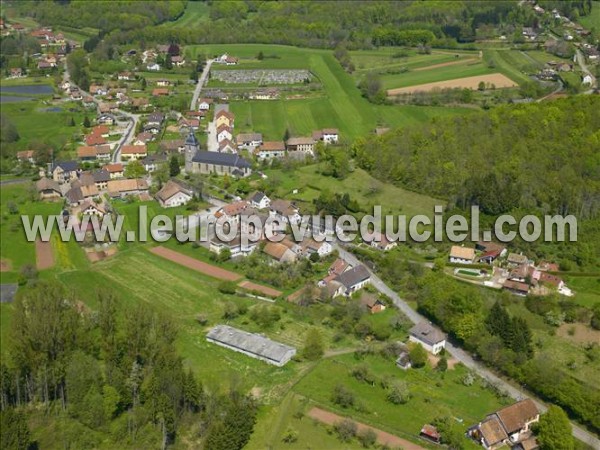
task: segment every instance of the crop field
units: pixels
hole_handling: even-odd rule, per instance
[[[347,415],[362,422],[404,438],[416,439],[423,424],[430,423],[437,417],[445,415],[452,417],[465,425],[476,423],[487,414],[505,404],[505,400],[483,386],[478,379],[472,386],[466,386],[461,382],[468,370],[460,365],[442,375],[429,367],[404,371],[397,368],[394,362],[375,355],[365,357],[363,361],[357,361],[353,355],[342,355],[334,358],[323,360],[294,387],[294,392],[306,397],[328,410],[343,415]],[[406,381],[412,397],[405,405],[395,405],[386,400],[386,390],[381,387],[379,381],[389,377],[389,379]],[[331,399],[334,387],[341,383],[354,394],[356,404],[360,404],[361,408],[342,408],[334,404]],[[350,374],[351,368],[363,363],[367,364],[377,380],[374,385],[359,381]]]
[[[508,88],[518,86],[511,79],[499,73],[494,73],[477,76],[471,76],[462,78],[458,78],[444,81],[433,82],[400,88],[391,89],[386,92],[391,96],[417,92],[427,92],[438,89],[453,88],[469,89],[476,90],[482,81],[486,86],[494,86],[494,88]]]
[[[395,105],[375,105],[368,102],[361,94],[356,85],[356,80],[344,71],[330,51],[300,48],[276,45],[242,44],[223,45],[211,45],[191,46],[187,48],[193,55],[204,54],[210,57],[225,53],[240,58],[240,64],[233,66],[218,66],[219,70],[226,69],[309,69],[324,88],[324,96],[315,98],[273,101],[235,101],[231,103],[231,109],[236,115],[236,131],[258,131],[263,133],[266,139],[281,139],[288,127],[293,135],[307,134],[315,129],[330,127],[340,128],[343,138],[351,140],[367,133],[377,126],[399,126],[428,120],[433,117],[451,115],[468,111],[462,108],[446,108],[399,106]],[[265,58],[260,61],[255,57],[262,51]]]

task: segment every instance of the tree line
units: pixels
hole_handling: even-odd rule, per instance
[[[0,364],[0,407],[2,412],[3,438],[10,439],[3,448],[26,448],[33,441],[27,422],[41,403],[57,423],[66,422],[71,432],[59,433],[64,448],[93,446],[101,439],[109,438],[133,446],[149,446],[166,448],[175,443],[180,435],[194,430],[193,439],[212,449],[240,449],[248,440],[253,428],[257,406],[253,399],[234,389],[226,393],[208,391],[190,370],[186,370],[175,346],[177,331],[172,321],[142,305],[122,309],[118,296],[110,290],[101,290],[96,293],[97,310],[91,310],[73,296],[58,282],[40,282],[29,288],[16,301],[10,332],[9,357]]]

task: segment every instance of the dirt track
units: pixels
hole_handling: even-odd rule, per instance
[[[431,70],[433,69],[462,64],[467,64],[478,61],[478,59],[476,58],[469,58],[465,59],[458,59],[454,61],[451,61],[418,68],[413,69],[414,72]]]
[[[372,429],[377,435],[377,442],[382,445],[386,445],[392,448],[402,448],[405,450],[424,450],[424,448],[407,440],[398,437],[386,432],[355,421],[359,432],[366,429]],[[343,417],[328,411],[315,407],[314,407],[308,412],[308,416],[328,425],[332,425],[344,419]]]
[[[150,252],[176,263],[184,266],[196,271],[210,276],[219,279],[227,281],[237,281],[243,277],[241,275],[195,259],[164,247],[159,246],[150,249]]]
[[[36,240],[35,249],[36,247],[36,265],[38,270],[42,270],[47,269],[53,267],[55,263],[54,258],[52,246],[51,242],[43,242],[40,240]]]
[[[282,292],[271,287],[265,286],[248,281],[242,281],[237,285],[245,289],[258,292],[270,297],[275,298],[281,296]]]
[[[497,73],[484,75],[468,77],[429,83],[401,88],[391,89],[387,91],[387,96],[393,96],[403,94],[409,94],[417,92],[428,92],[435,89],[456,88],[460,88],[477,89],[480,82],[483,82],[487,84],[492,84],[497,88],[515,87],[517,84],[503,74]]]

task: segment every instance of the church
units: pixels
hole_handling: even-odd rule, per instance
[[[190,130],[185,142],[185,172],[189,174],[214,174],[223,175],[227,174],[236,177],[244,177],[249,176],[252,172],[251,164],[246,160],[237,154],[214,152],[204,151],[200,150],[200,145],[194,133]]]

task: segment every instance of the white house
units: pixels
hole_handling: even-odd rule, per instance
[[[322,141],[326,144],[334,144],[338,142],[339,138],[339,131],[336,129],[330,128],[332,129],[325,129],[314,131],[312,135],[313,139],[317,141]]]
[[[291,202],[286,200],[281,200],[273,200],[270,205],[270,215],[278,218],[283,223],[289,223],[296,224],[301,221],[301,217],[299,213],[299,209]]]
[[[233,135],[232,137],[231,128],[226,125],[222,124],[224,125],[219,126],[217,130],[217,141],[220,142],[226,139],[230,141],[232,141]]]
[[[452,246],[449,256],[449,262],[453,263],[468,264],[472,264],[475,257],[475,249],[473,248],[458,246]]]
[[[193,192],[173,180],[169,180],[163,187],[162,189],[157,192],[156,197],[162,207],[166,208],[184,205],[190,202],[193,198]]]
[[[328,242],[324,241],[318,242],[313,239],[305,239],[301,244],[303,251],[306,256],[310,256],[311,254],[316,253],[321,257],[324,257],[330,254],[333,250],[332,245]]]
[[[157,63],[147,64],[146,69],[149,71],[160,71],[161,68],[159,64]]]
[[[587,74],[582,78],[582,84],[587,85],[592,85],[593,81],[591,75]]]
[[[268,196],[262,192],[256,192],[250,199],[251,206],[258,209],[264,209],[269,207],[271,203],[271,201]]]
[[[213,100],[208,98],[202,98],[204,99],[200,99],[198,105],[198,110],[201,111],[208,111],[210,108],[210,106],[213,102]]]
[[[238,147],[251,151],[263,143],[263,138],[261,133],[240,133],[236,138],[236,140]]]
[[[363,288],[370,283],[370,274],[364,265],[358,265],[344,272],[335,278],[331,283],[335,288],[332,297],[335,297],[339,295],[350,296],[355,292]]]
[[[426,350],[435,355],[445,348],[446,336],[443,332],[435,328],[430,323],[422,322],[414,326],[409,331],[409,341],[417,343],[423,346]]]

